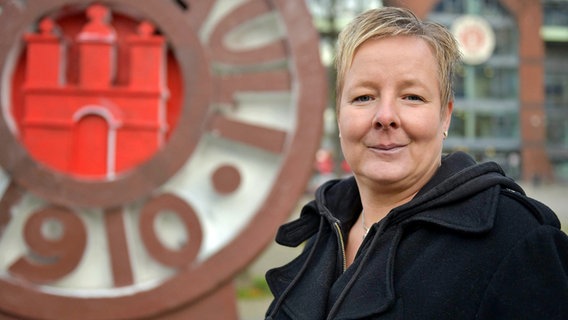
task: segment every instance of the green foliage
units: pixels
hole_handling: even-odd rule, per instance
[[[271,295],[270,290],[264,278],[265,277],[240,277],[237,281],[237,299],[250,299],[265,298]]]

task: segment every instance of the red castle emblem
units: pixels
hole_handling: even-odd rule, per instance
[[[26,35],[27,49],[27,69],[25,74],[23,116],[19,122],[22,142],[34,158],[53,169],[81,177],[98,178],[113,178],[116,174],[134,167],[150,157],[164,144],[168,130],[167,109],[168,90],[166,86],[166,46],[163,37],[155,34],[155,27],[147,21],[139,23],[136,34],[129,35],[120,45],[126,48],[124,54],[129,64],[124,84],[117,77],[117,66],[119,41],[118,34],[110,24],[109,9],[100,5],[94,5],[88,9],[87,15],[89,19],[70,44],[57,34],[57,27],[50,18],[45,18],[40,24],[39,33]],[[75,57],[65,58],[66,45],[76,49]],[[77,70],[74,83],[68,79],[68,69]]]

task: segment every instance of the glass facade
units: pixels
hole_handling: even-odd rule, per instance
[[[445,144],[445,151],[466,150],[480,161],[492,160],[500,163],[511,177],[519,178],[519,156],[520,142],[518,88],[518,33],[514,19],[498,1],[470,1],[444,0],[439,2],[429,14],[428,19],[439,22],[450,28],[457,18],[465,14],[479,15],[489,23],[495,35],[495,47],[489,59],[481,64],[473,65],[463,64],[458,71],[455,80],[455,96],[454,111],[448,139]]]
[[[542,32],[546,47],[545,78],[546,105],[547,119],[547,147],[549,156],[553,166],[554,174],[557,180],[568,182],[568,63],[567,59],[568,51],[568,1],[560,1],[543,1],[543,28]]]

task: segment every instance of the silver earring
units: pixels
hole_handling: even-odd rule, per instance
[[[444,131],[443,134],[445,140],[448,136],[448,131]]]

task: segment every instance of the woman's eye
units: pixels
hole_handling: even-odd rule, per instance
[[[422,101],[422,102],[426,100],[420,96],[416,95],[408,95],[404,97],[404,99],[412,101]]]
[[[354,102],[357,102],[362,103],[372,101],[372,97],[368,95],[364,95],[362,96],[356,97],[354,100]]]

